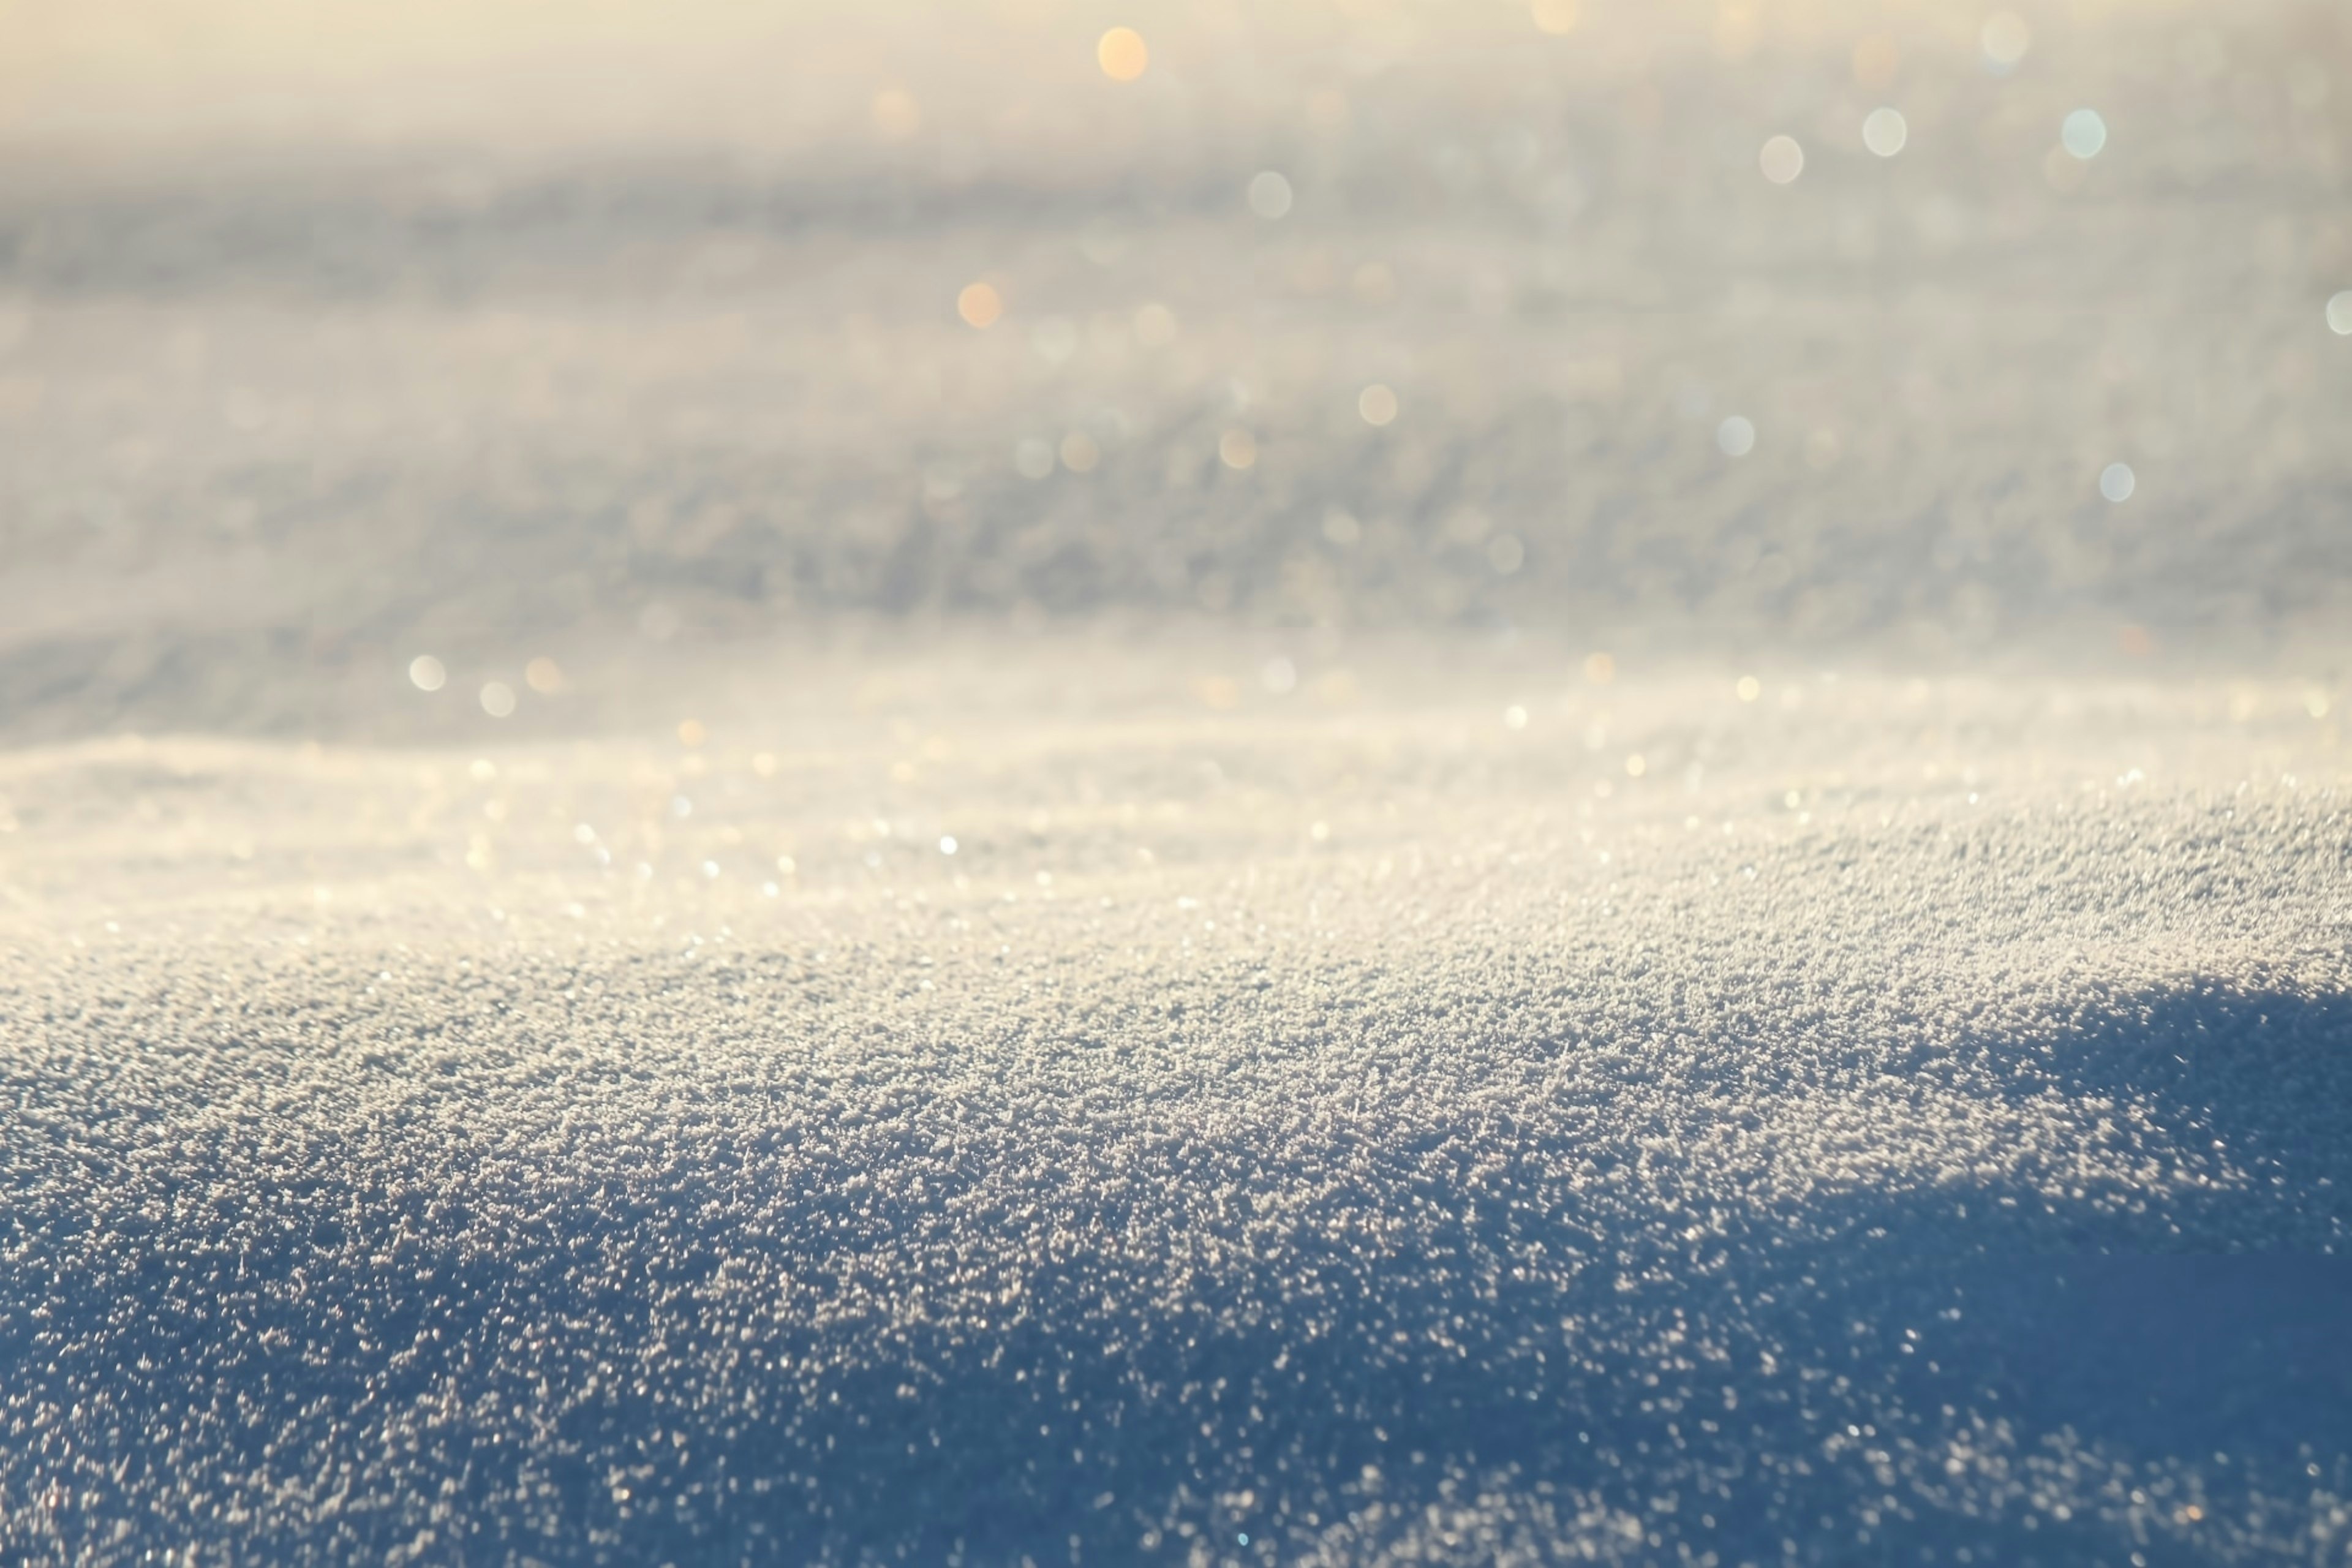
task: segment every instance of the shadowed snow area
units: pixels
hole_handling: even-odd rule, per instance
[[[0,1562],[47,1564],[1422,1563],[2336,1563],[2352,1562],[2352,10],[2296,0],[1964,7],[1946,0],[21,0],[0,5]]]

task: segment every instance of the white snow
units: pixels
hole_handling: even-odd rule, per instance
[[[486,755],[166,739],[22,750],[8,759],[7,1228],[0,1459],[13,1549],[63,1556],[161,1540],[266,1556],[1097,1558],[1381,1560],[1880,1553],[2119,1560],[2135,1548],[2229,1559],[2341,1550],[2347,1479],[2352,822],[2340,739],[2299,687],[1841,679],[1624,669],[1596,686],[1577,658],[1414,650],[1353,668],[1349,700],[1308,659],[1296,692],[1202,704],[1205,667],[1061,646],[991,660],[937,651],[931,688],[863,707],[829,695],[702,721],[710,738],[499,747]],[[845,691],[856,657],[794,660],[812,689]],[[774,899],[754,883],[782,846],[795,869]]]
[[[45,1563],[2343,1563],[2352,1552],[2352,444],[2350,34],[2300,0],[1978,14],[1867,5],[1139,5],[1118,19],[1050,4],[550,6],[347,0],[326,28],[265,0],[115,0],[10,30],[0,110],[0,1561]]]

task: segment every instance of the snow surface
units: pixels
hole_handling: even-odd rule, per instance
[[[2340,4],[1808,5],[1136,0],[1117,18],[1051,1],[540,4],[113,0],[0,22],[0,1563],[2339,1563],[2352,1555],[2352,347],[2327,312],[2352,280],[2352,22]],[[1112,19],[1149,39],[1143,79],[1109,82],[1093,49]],[[2088,109],[2107,138],[2086,162],[2058,139]],[[1861,126],[1892,107],[1907,140],[1881,157]],[[955,301],[983,282],[1004,309],[975,329]],[[1791,184],[1760,170],[1780,136],[1804,153]]]
[[[788,719],[702,720],[707,735],[429,751],[104,739],[11,754],[5,1237],[0,1470],[12,1553],[126,1561],[155,1547],[268,1560],[1442,1560],[2337,1561],[2351,1540],[2352,835],[2340,739],[2302,687],[1896,680],[1656,674],[1592,683],[1574,659],[1423,652],[1229,694],[1175,663],[1067,645],[1043,660],[1045,703],[1006,658],[908,658],[932,683],[851,695],[870,658],[794,661],[807,689]]]

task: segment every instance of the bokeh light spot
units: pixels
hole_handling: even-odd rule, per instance
[[[1292,186],[1286,178],[1277,171],[1265,170],[1254,176],[1247,188],[1247,204],[1259,217],[1270,221],[1281,219],[1291,210],[1294,199]]]
[[[1801,146],[1791,137],[1782,134],[1772,136],[1763,146],[1759,154],[1759,166],[1765,177],[1774,184],[1786,185],[1791,184],[1801,174],[1805,163]]]
[[[2352,336],[2352,290],[2343,290],[2332,296],[2326,308],[2326,319],[2330,329],[2338,335]]]
[[[542,656],[530,660],[525,668],[525,680],[531,689],[541,694],[550,694],[561,689],[563,684],[563,673],[554,659]]]
[[[1540,32],[1556,37],[1565,36],[1573,31],[1579,19],[1578,0],[1531,0],[1530,9],[1532,22]]]
[[[1863,138],[1867,150],[1882,158],[1892,158],[1903,151],[1907,142],[1907,123],[1904,116],[1892,107],[1880,107],[1870,113],[1863,123]]]
[[[983,330],[993,324],[1003,315],[1003,304],[1000,292],[985,281],[975,281],[962,289],[957,298],[957,313],[969,326]]]
[[[1218,452],[1221,460],[1226,467],[1237,470],[1246,470],[1253,467],[1257,458],[1257,445],[1252,434],[1247,430],[1236,427],[1226,430],[1219,438]]]
[[[2099,491],[2110,503],[2120,503],[2131,498],[2135,491],[2137,483],[2135,472],[2127,464],[2117,462],[2107,465],[2099,477]]]
[[[415,657],[408,665],[408,676],[414,685],[422,691],[434,692],[442,689],[446,679],[446,669],[436,657],[427,654]]]
[[[510,687],[502,682],[491,681],[484,685],[479,690],[479,703],[486,714],[501,719],[511,715],[515,710],[517,703],[516,694]]]
[[[2028,24],[2013,12],[2004,10],[1993,13],[1984,23],[1979,35],[1979,46],[1986,67],[1997,74],[2004,74],[2014,68],[2023,58],[2031,46],[2032,31]]]
[[[1097,49],[1097,63],[1104,73],[1115,81],[1130,82],[1139,79],[1148,68],[1150,58],[1149,49],[1140,35],[1131,27],[1120,26],[1109,28],[1098,39]]]
[[[1757,431],[1753,422],[1742,416],[1733,415],[1721,421],[1716,432],[1718,447],[1727,456],[1735,458],[1744,457],[1753,450],[1757,438]]]
[[[1399,403],[1394,391],[1384,384],[1374,383],[1362,389],[1357,401],[1358,412],[1366,423],[1376,427],[1383,427],[1393,422],[1399,412]]]
[[[2108,134],[2104,119],[2095,110],[2086,108],[2077,110],[2067,115],[2062,126],[2061,142],[2068,153],[2079,160],[2086,161],[2098,155],[2106,144]]]
[[[1174,315],[1165,305],[1156,302],[1143,304],[1135,313],[1133,326],[1137,342],[1146,348],[1158,348],[1166,346],[1174,341],[1178,332],[1178,325]]]

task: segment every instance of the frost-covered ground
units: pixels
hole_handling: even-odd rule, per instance
[[[0,48],[0,1559],[45,1563],[1428,1562],[2346,1563],[2352,1542],[2352,345],[2326,308],[2351,282],[2352,35],[2326,5],[2023,7],[2022,32],[1959,6],[1659,5],[1563,6],[971,5],[349,5],[325,31],[266,0],[123,5],[19,9]],[[1116,20],[1151,40],[1141,80],[1107,80],[1094,42]],[[1905,114],[1898,156],[1861,144],[1874,106]],[[2108,132],[2088,161],[2056,142],[2086,106]],[[1772,134],[1805,149],[1795,184],[1763,178]]]

